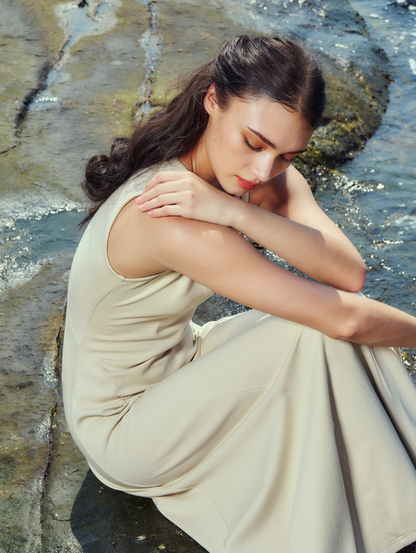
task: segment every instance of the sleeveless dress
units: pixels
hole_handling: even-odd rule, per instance
[[[91,221],[76,252],[70,276],[63,362],[64,405],[70,432],[97,477],[109,487],[153,499],[159,510],[211,553],[356,553],[394,553],[416,539],[416,389],[395,351],[390,348],[374,348],[333,340],[313,329],[253,310],[199,327],[190,320],[197,305],[209,297],[213,291],[183,275],[169,270],[146,278],[130,279],[118,275],[110,266],[106,253],[108,233],[120,209],[141,191],[157,169],[151,169],[128,181],[107,200]],[[186,170],[178,160],[168,163],[163,169]]]

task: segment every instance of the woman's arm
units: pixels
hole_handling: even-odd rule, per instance
[[[256,203],[259,207],[252,205],[240,207],[238,218],[232,226],[255,241],[281,257],[296,268],[318,281],[343,290],[354,292],[360,291],[365,282],[366,270],[364,262],[352,243],[318,206],[306,181],[295,168],[291,167],[273,181],[251,192],[251,202]]]
[[[116,271],[130,279],[170,269],[186,275],[228,298],[261,311],[314,328],[333,338],[378,346],[416,347],[416,319],[396,309],[358,295],[312,282],[291,273],[264,258],[255,248],[236,232],[228,227],[176,217],[151,218],[138,211],[133,202],[123,212],[111,231],[109,243],[109,260]],[[118,253],[118,259],[112,256],[111,251]],[[147,272],[143,272],[143,267],[147,267]],[[123,266],[123,260],[129,264]]]
[[[153,217],[175,215],[212,222],[231,227],[248,236],[253,240],[284,259],[296,268],[319,282],[352,292],[359,291],[364,284],[366,275],[365,264],[355,248],[342,232],[323,212],[316,203],[308,185],[305,180],[296,169],[290,168],[284,173],[269,183],[255,188],[251,193],[251,203],[247,204],[217,190],[192,173],[176,172],[159,173],[148,185],[138,203],[142,211],[150,210]]]

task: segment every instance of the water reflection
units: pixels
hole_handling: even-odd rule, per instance
[[[322,183],[317,190],[317,199],[350,237],[365,259],[368,267],[368,274],[364,292],[371,297],[390,304],[416,315],[416,260],[415,253],[416,231],[416,153],[414,147],[414,139],[416,128],[416,78],[413,71],[413,62],[416,58],[416,12],[410,2],[393,4],[385,0],[379,3],[372,0],[354,1],[350,3],[365,18],[370,34],[386,52],[390,61],[390,70],[394,80],[390,86],[390,103],[381,125],[360,155],[345,165],[333,181]],[[416,364],[414,354],[407,362]]]
[[[4,226],[0,237],[0,297],[10,288],[21,286],[33,278],[41,269],[45,263],[57,256],[74,251],[82,233],[77,231],[77,226],[85,214],[78,211],[63,211],[49,213],[44,216],[33,219],[21,219]]]

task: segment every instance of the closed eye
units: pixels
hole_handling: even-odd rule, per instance
[[[246,145],[250,150],[255,151],[257,152],[262,150],[262,147],[257,147],[259,148],[254,147],[248,140],[247,137],[244,136],[244,141]]]
[[[246,136],[243,135],[244,141],[246,145],[250,150],[258,152],[263,150],[263,148],[262,146],[258,147],[254,147],[249,141]],[[291,164],[297,156],[298,155],[293,155],[295,156],[291,159],[286,158],[284,155],[280,155],[280,158],[285,162],[289,164]]]

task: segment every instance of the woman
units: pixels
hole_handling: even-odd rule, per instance
[[[213,553],[300,552],[306,548],[312,553],[395,552],[416,539],[416,391],[393,346],[416,347],[416,318],[356,294],[365,282],[365,265],[352,244],[317,206],[306,182],[290,162],[306,148],[325,105],[324,85],[320,68],[302,47],[288,39],[242,36],[225,44],[216,59],[199,70],[171,103],[135,130],[131,138],[115,142],[110,156],[96,156],[88,163],[84,188],[95,204],[86,220],[92,219],[76,252],[70,278],[63,369],[64,399],[68,427],[97,477],[110,487],[140,496],[152,497],[160,511]],[[195,308],[214,291],[254,309],[248,312],[199,327],[190,321]],[[318,282],[303,279],[266,260],[237,230],[280,256]]]

